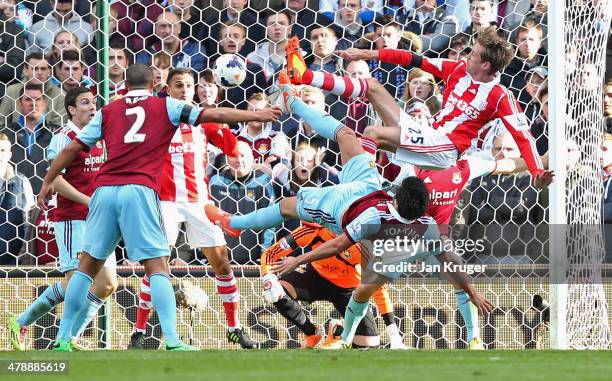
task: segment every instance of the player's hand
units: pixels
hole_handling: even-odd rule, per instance
[[[477,291],[476,290],[474,294],[470,296],[470,300],[477,308],[480,314],[485,315],[491,312],[493,308],[493,306],[491,302],[487,300],[485,296],[481,293]]]
[[[552,182],[554,179],[554,175],[555,177],[554,171],[543,171],[535,176],[534,179],[534,186],[538,189],[544,189],[548,187]]]
[[[286,294],[276,275],[273,273],[267,273],[262,279],[264,294],[264,298],[267,303],[275,303]]]
[[[377,50],[371,50],[352,48],[347,49],[335,51],[334,53],[343,59],[348,61],[365,60],[377,60],[379,56]]]
[[[274,106],[255,111],[255,120],[259,122],[273,122],[277,120],[282,114],[280,107]]]
[[[271,265],[271,271],[276,274],[282,275],[287,274],[295,270],[300,264],[298,258],[294,257],[288,256],[276,262]]]
[[[37,198],[37,203],[38,207],[42,210],[47,210],[49,209],[48,204],[47,204],[50,199],[51,198],[54,191],[52,184],[45,182],[43,182],[40,192]]]

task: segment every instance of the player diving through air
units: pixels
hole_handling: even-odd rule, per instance
[[[56,156],[43,182],[37,205],[46,210],[46,202],[52,193],[54,180],[74,159],[82,151],[89,151],[99,140],[104,139],[107,149],[107,159],[96,177],[96,189],[89,204],[89,213],[86,221],[84,249],[81,253],[78,267],[69,282],[65,294],[65,309],[54,346],[55,350],[70,351],[70,342],[73,337],[75,318],[82,309],[86,307],[88,290],[107,257],[112,253],[119,240],[123,237],[129,259],[141,261],[150,280],[152,303],[158,315],[165,340],[165,349],[183,351],[196,349],[181,341],[176,330],[176,302],[169,276],[168,260],[169,246],[162,227],[159,200],[159,187],[162,173],[161,168],[176,130],[182,123],[193,125],[209,122],[231,123],[246,122],[254,120],[265,122],[275,121],[280,115],[280,110],[273,108],[250,112],[227,108],[204,109],[172,98],[157,98],[152,95],[153,75],[151,68],[141,64],[134,64],[126,70],[126,84],[129,91],[123,98],[110,103],[97,112],[87,126]]]
[[[428,201],[428,192],[423,181],[415,177],[406,177],[397,189],[394,197],[389,196],[382,188],[375,164],[376,141],[365,137],[361,144],[353,131],[329,115],[309,107],[297,97],[297,91],[289,82],[286,73],[281,72],[279,81],[281,88],[278,94],[282,110],[299,116],[325,138],[336,140],[339,146],[343,169],[339,174],[340,184],[324,188],[301,188],[296,196],[281,199],[278,203],[241,216],[228,214],[211,205],[207,209],[207,214],[212,222],[219,224],[226,232],[237,235],[243,229],[263,229],[279,225],[287,219],[299,219],[310,222],[315,222],[327,228],[337,236],[307,254],[297,257],[288,257],[272,265],[273,271],[284,274],[291,272],[299,265],[334,256],[360,241],[377,236],[384,225],[421,225],[422,236],[434,241],[438,235],[434,221],[428,217],[423,217]],[[340,340],[331,343],[330,348],[347,346],[351,343],[357,326],[366,313],[369,299],[379,287],[388,281],[388,277],[380,276],[375,281],[359,285],[354,292],[346,310],[344,331]],[[469,282],[465,274],[457,273],[456,282],[465,290],[476,307],[483,313],[491,310],[491,304]],[[452,262],[446,253],[437,253],[441,263]],[[410,260],[415,260],[420,258],[415,255]]]

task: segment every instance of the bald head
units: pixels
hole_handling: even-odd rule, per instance
[[[142,64],[136,64],[129,66],[126,72],[126,83],[127,87],[131,90],[138,89],[147,89],[152,88],[153,84],[153,72],[149,66]]]
[[[161,40],[165,40],[169,38],[178,38],[181,30],[181,26],[179,17],[174,13],[170,11],[163,11],[157,18],[155,24],[155,35],[161,39]]]

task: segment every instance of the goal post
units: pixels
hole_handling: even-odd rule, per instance
[[[550,294],[551,300],[550,343],[552,349],[609,349],[611,344],[608,309],[603,283],[603,265],[605,256],[604,235],[604,225],[601,216],[603,193],[600,158],[603,133],[605,129],[603,116],[602,81],[605,71],[606,46],[609,28],[612,2],[604,0],[565,1],[549,2],[549,32],[548,36],[549,70],[549,104],[550,168],[556,172],[555,180],[550,190]],[[571,162],[568,152],[569,145],[576,145],[579,151],[579,160],[575,163]]]

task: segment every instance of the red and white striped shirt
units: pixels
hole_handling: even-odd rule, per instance
[[[487,123],[495,119],[499,118],[514,138],[525,161],[532,175],[539,173],[544,169],[532,135],[528,121],[512,93],[499,83],[499,75],[492,81],[487,83],[475,81],[466,71],[467,65],[465,61],[456,61],[418,57],[413,64],[413,54],[407,51],[388,49],[380,49],[379,54],[379,61],[407,66],[420,63],[419,68],[445,81],[442,109],[434,117],[433,127],[444,133],[453,143],[460,154],[472,145],[486,127]]]
[[[206,169],[208,161],[208,141],[220,148],[225,154],[233,155],[236,144],[236,138],[226,126],[215,123],[205,123],[199,126],[191,126],[182,124],[173,137],[164,164],[160,200],[164,201],[192,203],[205,202],[209,200],[208,181],[206,174]]]

